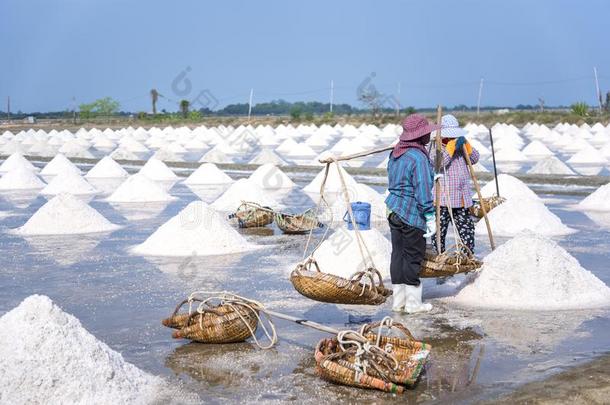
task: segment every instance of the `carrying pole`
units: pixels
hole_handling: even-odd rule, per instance
[[[485,206],[483,200],[480,188],[471,162],[470,158],[465,145],[463,148],[463,154],[467,163],[470,172],[478,197],[481,202],[481,209],[483,213],[483,217],[485,221],[492,251],[495,250],[495,243],[493,237],[489,220],[487,214]]]
[[[440,178],[437,178],[435,186],[435,194],[436,218],[436,238],[437,252],[440,256],[441,252],[441,243],[440,220],[440,209],[441,191]],[[441,128],[442,107],[439,105],[437,108],[437,123],[439,127],[436,132],[436,149],[435,170],[437,174],[441,172],[442,160],[442,151]]]
[[[273,311],[266,308],[260,308],[258,309],[270,316],[282,319],[289,321],[315,329],[320,331],[330,333],[336,335],[339,333],[339,330],[334,328],[317,323],[316,322],[291,316]]]
[[[500,197],[499,189],[499,185],[497,171],[495,155],[495,151],[493,141],[492,130],[493,129],[489,128],[489,134],[491,147],[493,164],[494,176],[496,187],[497,197]]]

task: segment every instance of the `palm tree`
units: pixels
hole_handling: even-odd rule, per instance
[[[157,90],[156,89],[152,89],[151,91],[150,89],[150,94],[152,102],[152,109],[153,115],[156,115],[157,110],[156,109],[156,102],[157,104],[159,94]]]
[[[184,99],[180,101],[180,110],[182,113],[184,118],[186,118],[188,114],[189,110],[190,102],[187,100]]]

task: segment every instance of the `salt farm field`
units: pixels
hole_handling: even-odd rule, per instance
[[[161,225],[198,197],[210,203],[224,190],[206,187],[195,193],[179,182],[170,191],[177,199],[166,204],[147,203],[126,211],[94,198],[90,205],[112,222],[124,227],[112,233],[68,236],[16,236],[5,231],[22,225],[47,200],[35,194],[3,193],[0,202],[0,253],[4,259],[0,279],[0,315],[15,307],[26,297],[35,293],[47,295],[65,311],[76,316],[86,329],[139,368],[181,384],[183,390],[195,392],[205,401],[214,403],[295,400],[310,403],[395,401],[411,403],[433,401],[471,402],[495,397],[529,381],[538,380],[607,353],[610,339],[610,309],[537,312],[475,309],[444,302],[441,297],[453,294],[461,276],[437,287],[433,280],[426,280],[424,296],[436,306],[431,314],[394,318],[406,323],[416,338],[432,344],[433,352],[425,373],[415,389],[399,396],[338,386],[319,380],[314,371],[313,347],[324,334],[281,321],[277,321],[280,343],[269,351],[261,351],[249,343],[218,346],[209,346],[172,339],[170,330],[161,326],[160,320],[169,315],[177,303],[194,290],[228,290],[262,301],[272,309],[302,317],[342,329],[357,328],[359,323],[377,320],[390,313],[390,302],[375,308],[355,308],[314,302],[298,294],[287,279],[289,273],[302,256],[304,237],[283,235],[274,227],[262,230],[239,230],[248,240],[264,248],[248,253],[218,256],[175,258],[146,258],[128,253],[129,248],[142,242]],[[610,219],[607,213],[578,211],[572,207],[597,186],[543,184],[538,179],[533,187],[547,206],[564,224],[578,232],[554,239],[585,267],[608,285],[610,280],[607,263],[610,258]],[[274,196],[296,210],[314,205],[314,201],[299,191],[302,199],[276,191]],[[316,172],[287,172],[300,185],[308,183]],[[485,237],[477,237],[478,253],[482,258],[490,251]],[[377,184],[384,182],[377,176],[364,175],[357,179],[362,183]],[[226,170],[235,179],[248,176],[250,170]],[[376,226],[387,237],[388,227],[380,221]],[[499,245],[509,238],[496,237]],[[80,169],[88,170],[90,165],[79,164]],[[376,191],[383,191],[383,186],[374,185]]]

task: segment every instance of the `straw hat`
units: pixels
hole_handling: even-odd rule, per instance
[[[435,130],[438,129],[438,125],[433,124],[429,123],[427,119],[423,116],[419,114],[411,114],[405,118],[402,124],[403,131],[400,137],[400,141],[411,141],[419,138],[430,133]]]

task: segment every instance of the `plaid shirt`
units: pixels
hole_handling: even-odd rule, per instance
[[[427,156],[420,150],[411,148],[398,158],[393,158],[390,153],[388,164],[388,188],[389,194],[385,201],[387,208],[399,216],[404,223],[418,228],[426,232],[424,213],[434,212],[433,198],[432,193],[434,171]]]
[[[469,168],[465,159],[463,156],[450,157],[445,147],[443,146],[442,154],[443,158],[440,174],[445,176],[440,180],[441,190],[441,206],[455,208],[467,208],[473,205]],[[479,160],[479,154],[477,150],[473,148],[470,157],[471,162],[474,166]],[[430,152],[433,165],[435,164],[436,156],[436,150],[434,149]],[[449,194],[449,203],[447,203],[446,194]],[[435,189],[433,187],[433,195],[436,199]]]

